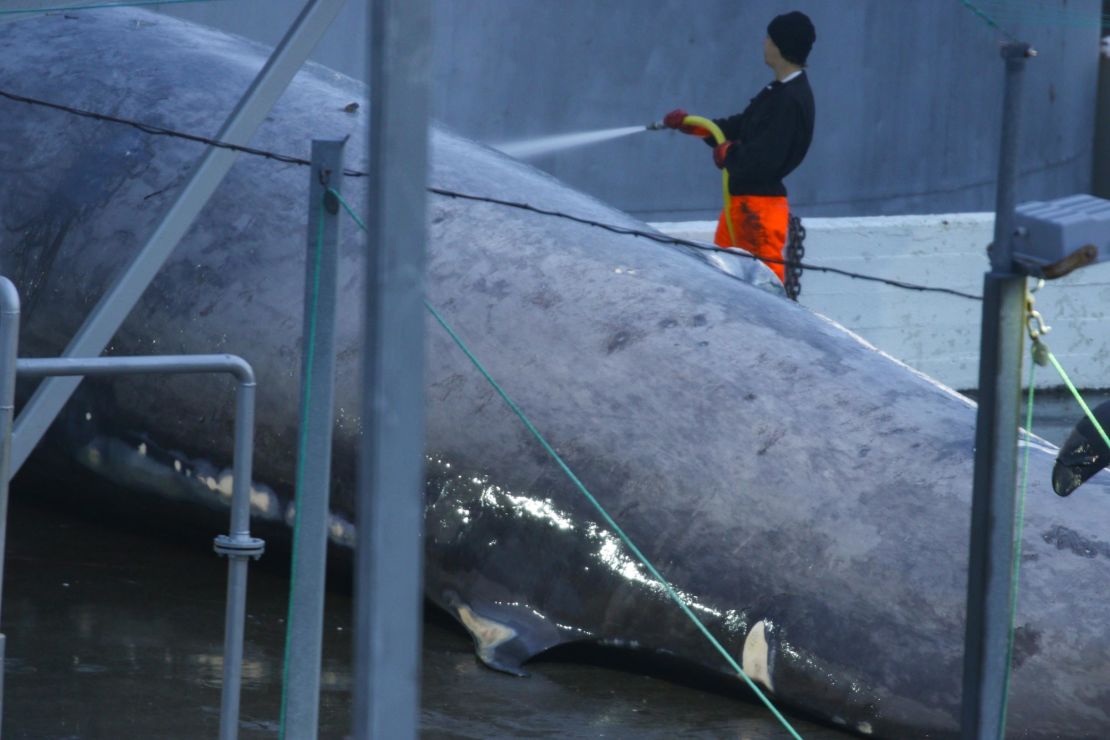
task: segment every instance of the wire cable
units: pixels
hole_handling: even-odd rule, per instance
[[[982,300],[981,296],[947,288],[922,285],[819,265],[758,257],[741,248],[716,246],[666,235],[658,232],[649,232],[628,227],[623,227],[534,206],[527,203],[462,193],[430,186],[427,191],[443,196],[489,203],[530,211],[538,214],[560,218],[603,229],[614,233],[639,237],[666,244],[684,246],[711,252],[725,252],[747,259],[800,268],[804,270],[834,274],[861,280],[881,283],[894,287],[922,292],[941,293],[978,301]]]
[[[22,104],[48,108],[83,118],[128,126],[149,135],[181,139],[286,163],[304,166],[311,166],[311,160],[284,155],[261,149],[220,141],[212,138],[124,118],[82,109],[0,90],[0,97]]]
[[[521,202],[467,193],[436,187],[428,187],[426,191],[441,196],[499,205],[572,221],[618,234],[639,237],[666,244],[687,247],[710,252],[724,251],[742,258],[811,271],[839,275],[853,279],[884,284],[892,287],[920,292],[944,294],[977,301],[983,300],[980,296],[949,288],[924,285],[808,263],[757,257],[741,248],[725,248],[654,232],[615,225]],[[298,166],[311,166],[310,160],[252,147],[234,144],[187,132],[87,110],[1,90],[0,97],[21,104],[43,107],[83,118],[128,126],[150,135],[181,139]],[[342,174],[352,177],[366,177],[370,173],[346,168]]]

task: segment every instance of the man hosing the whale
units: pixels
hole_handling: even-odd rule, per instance
[[[680,108],[672,111],[663,118],[663,126],[701,137],[713,148],[713,162],[728,173],[728,203],[720,215],[714,241],[720,247],[741,247],[764,261],[783,282],[785,277],[784,252],[789,222],[789,207],[783,179],[803,161],[812,140],[815,114],[813,95],[805,72],[806,62],[816,37],[812,21],[803,13],[796,11],[774,17],[770,23],[764,41],[764,62],[774,71],[775,79],[758,93],[741,114],[713,120],[725,138],[719,145],[706,127],[685,123],[688,113]]]

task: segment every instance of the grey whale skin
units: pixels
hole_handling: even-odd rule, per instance
[[[505,207],[430,195],[427,294],[580,476],[737,659],[783,703],[864,734],[894,738],[954,736],[959,708],[974,411],[972,403],[877,351],[834,323],[708,265],[704,254]],[[470,629],[482,660],[511,672],[540,651],[565,642],[590,641],[677,655],[726,674],[730,669],[651,581],[443,332],[429,320],[427,350],[426,594]],[[260,384],[254,513],[258,521],[288,521],[296,435],[307,170],[243,156],[112,343],[112,353],[235,352],[254,363]],[[24,300],[23,356],[58,354],[108,283],[150,233],[201,151],[198,145],[2,101],[0,144],[3,273],[15,280]],[[1050,491],[1054,448],[1034,438],[1009,724],[1011,738],[1090,738],[1110,735],[1110,616],[1110,474],[1100,472],[1067,500]],[[42,17],[0,25],[0,88],[211,135],[262,63],[262,50],[239,39],[140,10]],[[87,475],[197,507],[226,505],[233,387],[207,379],[133,379],[83,385],[54,432]],[[432,185],[533,203],[620,225],[644,226],[524,165],[437,128],[431,132]],[[310,139],[351,134],[348,165],[364,169],[363,116],[341,110],[365,96],[364,87],[311,64],[296,79],[252,144],[304,156]],[[348,223],[344,241],[332,537],[349,543],[358,398],[359,234]],[[347,177],[341,186],[355,205],[364,197],[363,181]]]

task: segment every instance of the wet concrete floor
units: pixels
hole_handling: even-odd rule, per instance
[[[226,565],[211,552],[209,537],[173,539],[93,521],[29,503],[36,491],[16,487],[10,512],[2,621],[7,640],[3,713],[4,738],[214,738],[218,726]],[[530,663],[531,677],[521,679],[492,672],[475,661],[469,638],[446,616],[431,611],[425,618],[421,731],[425,738],[591,737],[776,739],[789,737],[764,708],[745,699],[745,692],[729,684],[613,651],[568,651]],[[251,568],[240,737],[273,738],[279,733],[282,662],[288,583],[280,568],[272,565]],[[351,597],[341,588],[328,592],[322,683],[321,738],[342,738],[348,732],[350,708]],[[1069,399],[1044,395],[1039,404],[1036,432],[1058,444],[1078,417]],[[791,717],[802,737],[828,740],[849,736]],[[1110,396],[1096,393],[1093,404]]]

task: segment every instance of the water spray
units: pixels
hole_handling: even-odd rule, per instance
[[[515,158],[524,159],[582,146],[620,138],[644,131],[644,126],[631,126],[555,135],[492,145],[496,149]]]
[[[632,126],[555,135],[492,145],[496,149],[510,156],[521,159],[525,159],[568,149],[620,138],[645,131],[657,131],[670,129],[661,120],[644,126]],[[711,120],[697,116],[687,116],[682,124],[704,129],[710,133],[719,145],[726,140],[719,127]],[[725,220],[732,245],[737,245],[730,209],[731,200],[729,190],[727,169],[722,169]]]

